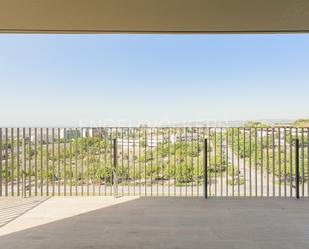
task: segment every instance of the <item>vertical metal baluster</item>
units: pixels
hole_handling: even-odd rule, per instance
[[[6,128],[6,152],[5,150],[6,156],[6,163],[5,161],[6,167],[6,196],[10,195],[9,194],[9,185],[8,187],[9,181],[9,164],[8,160],[9,154],[8,149],[9,145],[8,132],[8,128]]]
[[[194,156],[193,147],[193,140],[195,139],[194,136],[193,130],[195,133],[195,129],[193,128],[191,128],[191,168],[192,166],[191,173],[192,171],[191,175],[192,173],[191,186],[191,196],[193,196],[193,190],[194,186],[193,188],[194,178],[194,166],[193,157],[194,159],[193,154]]]
[[[108,140],[107,138],[108,150],[106,151],[110,154],[107,154],[107,160],[110,160],[109,164],[106,164],[106,168],[109,168],[110,175],[109,176],[109,183],[110,187],[109,192],[108,190],[110,197],[112,194],[112,181],[113,183],[112,174],[112,147],[112,128],[109,127],[108,130]],[[108,175],[107,176],[108,178]]]
[[[95,188],[95,189],[98,188],[98,196],[102,195],[101,194],[101,182],[100,178],[101,172],[101,141],[102,131],[101,127],[96,127],[98,128],[95,128],[97,138],[95,141],[93,150],[94,158],[94,165],[96,166],[97,164],[97,168],[95,167],[94,182]],[[118,145],[118,141],[119,141],[117,137],[117,147]],[[118,180],[119,178],[119,171],[118,173]],[[96,193],[95,194],[96,196]]]
[[[163,197],[164,195],[164,128],[162,128],[160,129],[161,137],[158,141],[162,141],[162,145],[161,162],[161,177],[160,175],[162,187],[161,192]]]
[[[146,185],[147,179],[147,173],[146,175],[147,171],[146,168],[147,164],[146,159],[148,143],[147,134],[147,128],[145,127],[144,129],[145,143],[144,156],[145,154],[144,163],[144,170],[145,178],[144,193],[145,197],[147,194],[147,183]]]
[[[263,183],[263,152],[264,154],[263,149],[263,128],[261,128],[261,139],[260,137],[261,141],[260,139],[261,143],[261,162],[260,169],[261,177],[260,181],[261,185],[261,194],[262,198],[264,194]]]
[[[81,138],[81,160],[82,158],[81,163],[81,178],[80,176],[81,180],[81,195],[83,196],[84,189],[83,191],[84,183],[84,146],[83,144],[84,140],[83,142],[84,138],[84,128],[81,128],[82,137]]]
[[[286,198],[287,194],[287,184],[286,180],[287,176],[287,172],[286,167],[287,167],[287,163],[286,158],[287,160],[286,151],[286,128],[284,128],[284,195]]]
[[[268,128],[266,128],[266,176],[267,178],[266,183],[267,187],[266,185],[267,191],[266,189],[267,193],[267,197],[269,197],[269,145]]]
[[[37,169],[37,128],[35,128],[34,131],[34,155],[35,159],[34,159],[35,175],[35,196],[37,196],[37,190],[38,186],[37,177],[38,170]]]
[[[207,151],[208,155],[207,156],[208,163],[207,164],[209,174],[208,175],[208,181],[207,179],[208,187],[208,196],[211,196],[212,194],[212,183],[211,164],[211,129],[209,126],[207,130],[207,128],[203,128],[203,140],[204,142],[207,137],[207,146],[208,150]],[[206,134],[207,132],[207,136]]]
[[[298,140],[298,146],[296,144],[295,147],[295,158],[298,162],[299,165],[299,140],[298,132],[298,128],[296,128],[296,140]],[[295,192],[299,192],[299,183],[298,185],[296,181],[296,190],[298,187],[298,191]],[[297,171],[298,173],[298,179],[299,177],[299,170]],[[297,175],[295,175],[296,180],[297,179]],[[298,149],[296,148],[298,147]],[[296,165],[295,166],[296,168]]]
[[[123,126],[121,129],[121,162],[122,178],[122,184],[121,191],[123,196],[125,192],[125,184],[128,184],[127,173],[127,168],[125,164],[125,160],[124,156],[125,152],[124,143],[125,129]]]
[[[66,180],[67,182],[66,175],[66,138],[67,140],[66,128],[64,128],[64,141],[63,148],[64,152],[63,159],[63,163],[64,179],[64,196],[66,196]]]
[[[102,128],[102,142],[101,140],[103,146],[105,147],[101,148],[102,156],[102,170],[101,174],[102,174],[100,177],[102,182],[101,183],[103,186],[104,184],[104,189],[102,189],[102,195],[106,195],[106,162],[107,159],[106,154],[107,151],[106,146],[107,130],[106,128]],[[122,180],[123,182],[123,177]]]
[[[72,196],[72,178],[73,174],[72,161],[72,144],[73,132],[71,127],[70,129],[69,145],[69,155],[70,159],[69,157],[70,163],[69,161],[70,165],[70,196]]]
[[[22,141],[22,159],[23,157],[22,164],[22,197],[25,198],[26,196],[26,142],[25,144],[26,133],[25,128],[23,128]]]
[[[202,164],[202,168],[201,168],[199,167],[198,173],[199,171],[199,177],[200,175],[200,170],[202,169],[202,176],[204,176],[204,164],[205,164],[203,156],[204,156],[203,153],[204,149],[204,144],[206,137],[206,128],[204,127],[202,127],[200,132],[201,140],[202,140],[201,142],[203,145],[201,148],[200,146],[200,152],[198,156],[199,158],[201,154],[201,160],[200,160]],[[210,176],[209,166],[210,167],[208,155],[207,153],[207,165],[208,171],[207,178],[206,180],[208,184],[207,185],[209,186],[206,186],[207,188],[206,192],[207,190],[208,195],[210,195],[209,187],[210,181],[209,182]],[[210,138],[208,133],[207,145],[207,147],[210,139]],[[203,186],[202,187],[201,193],[203,196],[204,192]],[[200,178],[198,183],[203,185],[203,184],[204,178],[202,182],[201,183]],[[208,154],[209,152],[209,148],[207,152]],[[199,187],[197,188],[200,188],[200,186],[198,185]]]
[[[295,194],[297,199],[299,199],[299,142],[298,135],[295,142],[295,172],[296,170],[295,174],[296,188],[296,194]]]
[[[58,196],[62,195],[61,194],[60,184],[61,180],[61,164],[60,159],[61,155],[60,152],[61,154],[60,141],[60,128],[56,129],[58,130],[57,134],[58,144],[58,149],[57,154],[58,152]]]
[[[90,128],[87,128],[87,147],[86,145],[87,151],[87,156],[86,154],[87,160],[86,158],[87,162],[87,196],[89,196],[89,182],[90,178],[89,176],[90,170],[89,172],[90,167],[89,156],[89,150],[90,152],[89,146],[91,137],[90,136]]]
[[[259,195],[258,194],[257,189],[258,191],[257,182],[257,166],[258,168],[257,161],[257,145],[258,147],[257,140],[257,128],[253,128],[256,130],[254,130],[255,134],[254,133],[255,138],[254,136],[255,148],[255,153],[254,151],[255,155],[255,196]]]
[[[2,175],[3,169],[2,160],[3,162],[2,152],[3,148],[2,147],[2,136],[3,136],[2,132],[2,128],[0,128],[0,196],[2,196],[2,186],[3,182]]]
[[[175,127],[173,128],[174,134],[174,197],[176,194],[176,190],[177,174],[177,155],[176,150],[177,152],[176,148],[177,136],[176,129]]]
[[[11,173],[10,171],[11,179],[11,196],[14,196],[14,130],[15,129],[11,128]]]
[[[119,159],[118,154],[119,156],[118,149],[118,134],[119,130],[116,126],[116,131],[115,131],[116,133],[114,141],[115,145],[114,146],[114,151],[115,155],[114,156],[114,160],[116,164],[115,171],[116,177],[115,175],[116,180],[115,178],[116,186],[115,184],[116,188],[116,196],[119,196],[119,174],[118,157]]]
[[[126,180],[125,178],[126,176],[124,164],[124,127],[119,128],[119,130],[121,130],[120,138],[117,141],[118,144],[120,140],[120,146],[121,154],[120,152],[121,158],[119,159],[121,162],[121,174],[118,173],[118,179],[122,179],[120,180],[121,186],[121,194],[123,197],[124,193],[124,185]],[[105,151],[104,162],[105,166],[103,167],[106,167],[106,134],[105,137]],[[106,182],[105,177],[104,175],[105,187],[106,185]],[[106,187],[105,188],[105,196],[106,194]],[[119,189],[119,187],[117,188]],[[118,191],[119,194],[119,190]],[[118,165],[117,166],[118,168]]]
[[[170,128],[168,128],[168,196],[170,196],[171,195],[170,190],[170,176],[171,178],[170,169]]]
[[[161,143],[161,150],[162,152],[159,158],[159,163],[161,159],[161,164],[159,164],[159,168],[161,173],[159,176],[159,185],[161,181],[162,188],[161,186],[161,195],[164,196],[165,194],[164,179],[165,181],[165,164],[164,160],[165,154],[165,149],[164,145],[165,139],[165,128],[163,127],[162,126],[159,130],[159,138],[157,144],[157,148]]]
[[[55,158],[54,141],[55,139],[54,128],[52,128],[52,146],[51,144],[52,148],[52,152],[51,150],[52,155],[50,156],[52,156],[52,160],[51,164],[52,168],[52,178],[51,176],[52,182],[52,196],[56,195],[55,194],[55,164],[54,160],[55,162]]]
[[[210,139],[211,141],[210,132],[210,128],[206,129],[204,126],[203,131],[203,141],[205,141],[206,137],[207,139],[206,134],[206,130],[207,132],[207,136],[208,136],[207,143],[208,143],[207,146],[208,150],[207,153],[207,157],[206,159],[208,160],[207,164],[208,170],[209,172],[207,181],[208,185],[207,189],[208,191],[208,196],[211,196],[211,170],[210,172],[211,167],[210,154],[211,156],[210,151]]]
[[[96,160],[95,159],[96,155],[95,157],[95,150],[94,146],[95,142],[95,138],[97,134],[94,133],[97,131],[97,127],[96,129],[92,128],[91,127],[92,131],[92,141],[94,141],[90,144],[92,145],[90,149],[91,150],[90,153],[92,165],[92,183],[93,191],[92,195],[96,196],[95,185],[95,164]],[[116,140],[117,138],[117,127],[116,129]],[[118,173],[118,168],[117,170]],[[117,166],[118,167],[118,163]],[[117,143],[117,140],[116,141]]]
[[[251,126],[249,129],[249,186],[250,198],[252,195],[252,135]]]
[[[237,174],[238,190],[238,196],[240,196],[240,128],[237,128],[237,151],[238,149],[237,154]]]
[[[139,195],[141,195],[141,182],[142,184],[141,180],[142,182],[141,166],[141,128],[139,128],[138,131],[139,147],[138,158],[139,158],[138,162],[139,178]]]
[[[124,183],[122,187],[123,189],[127,188],[127,194],[130,195],[129,186],[130,174],[129,153],[129,133],[130,135],[129,129],[130,128],[126,127],[122,130],[123,133],[121,134],[122,144],[121,149],[123,150],[123,154],[124,154],[126,150],[127,155],[128,153],[127,159],[123,158],[125,159],[122,158],[123,164],[122,168],[124,168],[125,176],[125,181]],[[124,184],[125,184],[127,185],[124,186]],[[127,138],[124,137],[127,136]]]
[[[139,183],[139,187],[138,194],[141,195],[142,195],[142,166],[141,161],[142,153],[141,155],[142,147],[142,141],[141,143],[142,139],[142,129],[140,127],[136,130],[138,130],[138,169]],[[146,187],[146,179],[145,181],[145,189]]]
[[[109,127],[110,133],[110,184],[110,195],[113,195],[114,197],[118,196],[119,192],[119,187],[119,185],[118,187],[120,175],[119,177],[118,160],[118,133],[119,131],[117,127]],[[123,127],[119,128],[121,131],[121,142],[123,142],[122,135],[123,137]],[[121,150],[121,155],[123,152],[123,145],[120,146]],[[122,187],[121,193],[123,196],[123,185]],[[119,182],[123,182],[123,177],[121,177],[121,181]],[[121,166],[121,170],[123,168],[122,164]],[[121,160],[121,165],[122,163],[122,158]],[[121,176],[123,175],[122,173]]]
[[[198,192],[198,196],[202,195],[204,194],[204,190],[203,186],[204,178],[201,182],[200,177],[204,177],[204,163],[205,165],[204,158],[204,154],[203,156],[204,150],[204,144],[206,136],[205,133],[205,129],[206,128],[202,127],[200,129],[199,127],[199,132],[198,136],[199,140],[198,147],[198,169],[197,168],[198,175],[197,173],[198,179],[197,184]],[[208,184],[207,183],[206,190],[208,195],[209,184],[208,177],[209,179],[209,174],[206,175],[207,179],[206,180]],[[207,168],[209,168],[208,159],[208,153],[206,156],[207,164]],[[207,141],[207,145],[208,147],[208,142],[209,138]],[[201,146],[199,143],[202,143],[202,148]],[[200,191],[200,184],[202,188]],[[200,175],[200,174],[202,170],[202,175]]]
[[[92,141],[90,144],[90,159],[92,174],[91,178],[92,177],[91,181],[92,185],[92,191],[91,195],[94,196],[96,196],[96,184],[97,160],[97,152],[96,150],[97,142],[99,134],[99,130],[97,127],[95,128],[92,127]],[[117,138],[117,132],[116,134],[116,140]],[[118,168],[117,171],[118,173]],[[117,140],[116,141],[117,143]],[[118,164],[117,165],[118,167]]]
[[[246,196],[246,163],[245,158],[246,160],[246,154],[245,150],[246,146],[245,143],[246,145],[246,131],[244,127],[243,131],[244,135],[243,140],[243,148],[244,146],[243,154],[244,152],[243,157],[243,163],[244,179],[244,196]]]
[[[302,160],[302,174],[301,178],[302,188],[302,197],[304,197],[304,182],[305,176],[304,167],[305,169],[304,164],[304,130],[305,129],[301,128],[301,137],[302,141],[301,144],[302,142],[301,146],[302,158],[301,162]]]
[[[76,184],[75,189],[76,195],[78,195],[82,188],[83,183],[82,182],[82,173],[83,157],[80,158],[82,159],[81,162],[80,168],[79,170],[78,163],[78,159],[79,155],[82,155],[83,147],[80,145],[82,145],[83,137],[83,128],[79,128],[79,134],[81,139],[80,140],[80,144],[76,141],[75,150],[76,148],[75,155],[76,166],[75,170],[76,176],[75,175],[76,180]],[[80,191],[78,187],[80,183]]]
[[[101,126],[99,129],[99,139],[98,143],[99,141],[98,152],[98,166],[99,164],[98,169],[98,193],[100,197],[101,195],[101,176],[102,170],[101,153],[101,145],[103,133],[102,128]]]
[[[150,176],[151,180],[150,187],[151,197],[153,192],[153,187],[151,186],[153,186],[152,182],[153,182],[152,174],[153,170],[153,151],[152,146],[153,148],[152,144],[153,140],[152,133],[152,128],[150,128],[150,137],[151,145],[150,143],[151,158],[151,174]]]
[[[133,164],[133,175],[134,179],[133,177],[134,183],[134,197],[136,194],[136,175],[135,160],[135,138],[136,140],[135,135],[135,128],[133,128],[133,133],[132,138],[133,136],[132,140],[133,138],[133,156],[132,160]]]
[[[16,134],[17,140],[17,196],[20,196],[20,143],[19,145],[20,141],[19,137],[20,135],[19,128],[17,128],[17,136]],[[2,142],[0,137],[0,160],[1,161],[2,161],[2,155],[1,157],[2,151],[2,146],[1,144]],[[2,132],[0,128],[0,136],[1,138],[2,136]],[[0,172],[2,172],[1,167],[0,168]],[[0,188],[0,193],[1,193],[1,189]],[[0,161],[0,164],[2,163]],[[1,182],[0,184],[2,184]],[[1,194],[0,195],[1,197]]]
[[[234,198],[234,191],[235,193],[234,184],[234,173],[235,175],[234,166],[234,128],[232,128],[231,133],[231,138],[232,138],[231,142],[232,146],[232,195]]]
[[[154,133],[152,137],[152,133],[151,131],[150,138],[150,150],[152,155],[153,159],[155,159],[154,155],[152,153],[154,153],[152,147],[154,147],[155,134],[159,133],[158,132],[156,129],[155,127],[153,133]],[[158,155],[157,151],[158,147],[156,149],[156,166],[153,166],[151,161],[151,172],[152,170],[152,167],[156,167],[156,171],[158,175]],[[152,187],[152,180],[153,180],[152,176],[152,172],[150,174],[151,180],[151,193],[153,192]],[[156,179],[156,177],[154,174],[154,179]],[[145,174],[145,179],[146,177],[146,172]],[[158,194],[158,189],[157,191],[157,196]],[[156,183],[156,180],[155,181]]]
[[[197,131],[197,167],[196,178],[197,192],[197,196],[199,196],[199,167],[200,162],[199,158],[200,154],[200,129],[198,126]],[[207,190],[207,185],[206,188]]]
[[[5,196],[8,196],[8,128],[5,128]]]
[[[215,184],[214,188],[215,186],[215,196],[217,196],[217,159],[216,161],[217,157],[216,159],[217,151],[217,143],[216,132],[217,128],[214,128],[214,172]]]
[[[117,197],[118,195],[118,168],[117,164],[118,160],[117,153],[117,127],[116,129],[116,134],[112,140],[113,142],[113,172],[112,170],[113,178],[113,193],[114,197]]]
[[[211,172],[211,145],[211,129],[209,126],[208,129],[204,127],[203,130],[203,140],[204,142],[206,138],[208,138],[207,143],[208,141],[207,149],[208,147],[208,152],[207,150],[208,156],[207,154],[208,163],[207,163],[209,175],[208,173],[208,181],[207,179],[208,185],[208,196],[211,196],[212,194],[211,181],[212,177]],[[207,131],[207,136],[206,134]]]
[[[28,174],[29,184],[29,197],[31,197],[32,181],[31,176],[32,178],[32,167],[31,163],[32,165],[31,158],[31,128],[29,128],[28,133],[29,138],[28,143],[29,141],[28,148],[28,155],[29,159],[28,157],[29,163],[28,172],[29,176]]]
[[[203,190],[204,194],[204,198],[206,199],[208,198],[207,187],[208,183],[207,185],[207,175],[208,171],[207,160],[207,149],[208,151],[207,144],[207,139],[204,140],[203,153],[203,182],[204,188]]]
[[[188,127],[186,127],[185,132],[185,140],[186,138],[185,142],[186,158],[185,156],[186,160],[186,197],[188,194]]]
[[[114,129],[110,128],[110,173],[111,171],[110,176],[110,181],[111,185],[110,190],[110,195],[113,195],[113,191],[112,193],[113,187],[112,189],[113,185],[113,152],[112,154],[113,146],[113,130]]]
[[[274,128],[272,128],[272,152],[273,156],[272,161],[273,162],[272,169],[273,175],[272,179],[273,178],[272,180],[273,184],[272,182],[273,186],[273,197],[277,196],[276,195],[275,186],[275,145],[274,132]]]
[[[49,163],[48,148],[49,140],[48,136],[49,130],[50,129],[46,128],[46,193],[48,197],[49,195]]]
[[[127,145],[128,161],[128,195],[131,195],[130,188],[130,149],[129,145],[130,141],[129,139],[130,135],[130,128],[128,128],[127,141]]]
[[[74,130],[76,131],[75,136],[75,194],[77,197],[78,193],[78,183],[79,179],[78,174],[78,138],[80,135],[80,130],[77,130],[77,128]],[[78,134],[79,132],[79,136]]]
[[[122,189],[121,191],[123,196],[124,190],[123,192],[124,188],[124,175],[127,175],[124,172],[124,156],[123,158],[124,150],[124,145],[123,147],[124,139],[124,129],[122,126],[121,131],[121,160],[122,166],[121,164],[122,172],[122,177],[121,175],[122,181]]]
[[[279,170],[278,174],[279,186],[279,197],[281,197],[281,141],[280,143],[281,139],[281,135],[280,128],[278,128],[278,164],[279,168],[278,166]]]
[[[55,130],[56,129],[52,128],[52,134],[51,141],[52,139],[51,143],[52,141],[51,147],[52,145],[51,151],[52,149],[51,154],[52,160],[51,164],[52,170],[52,178],[51,176],[52,184],[52,196],[56,195],[55,194]],[[48,158],[47,159],[48,161]]]
[[[220,194],[222,198],[223,192],[223,183],[222,176],[223,178],[222,171],[222,159],[223,161],[222,152],[222,128],[220,128]]]
[[[159,129],[160,128],[157,128],[156,137],[156,150],[157,154],[156,152],[157,156],[156,154],[157,158],[157,180],[156,178],[157,184],[157,197],[159,193],[159,188],[158,184],[159,180],[159,156],[158,145]]]
[[[307,197],[309,197],[309,128],[307,128]]]
[[[161,156],[162,162],[162,180],[161,178],[162,182],[162,193],[163,197],[165,195],[164,191],[165,187],[164,186],[165,172],[164,157],[165,153],[164,152],[164,146],[165,136],[165,132],[164,128],[160,129],[162,130],[162,152]]]
[[[179,177],[179,184],[180,182],[179,186],[180,184],[179,191],[179,195],[182,196],[182,128],[180,128],[180,145],[179,160],[179,168],[180,172]]]
[[[162,194],[163,196],[165,195],[164,188],[165,190],[164,186],[165,172],[164,156],[165,157],[164,147],[165,139],[165,130],[166,129],[162,128],[162,157],[161,155],[162,161]]]
[[[209,160],[208,167],[209,171],[211,172],[211,154],[212,154],[211,152],[212,144],[211,140],[213,136],[212,136],[211,132],[211,128],[208,128],[208,135],[209,139],[207,140],[208,142],[208,147],[207,147],[209,152],[208,153],[208,162]],[[209,192],[208,196],[209,196],[213,195],[211,190],[212,188],[212,176],[213,175],[209,174],[209,182],[208,180],[209,186]]]
[[[226,163],[225,161],[226,165],[226,192],[225,196],[229,196],[228,182],[229,170],[229,146],[228,142],[229,142],[228,138],[229,134],[229,128],[226,128]]]
[[[42,197],[43,193],[43,186],[44,188],[43,179],[43,161],[44,163],[43,156],[44,156],[43,153],[43,128],[40,128],[40,155],[41,159],[40,166],[40,180],[41,194]]]
[[[107,191],[106,187],[107,181],[106,174],[108,165],[107,167],[107,141],[108,133],[108,129],[105,129],[104,144],[105,148],[104,146],[104,177],[103,175],[104,181],[104,193],[105,197],[107,195]],[[123,139],[122,142],[123,144]],[[123,196],[123,193],[122,194]]]
[[[291,198],[293,194],[292,191],[292,185],[293,181],[292,176],[292,170],[293,158],[292,149],[293,151],[292,144],[292,133],[293,131],[291,127],[290,129],[289,143],[290,155],[290,196]]]

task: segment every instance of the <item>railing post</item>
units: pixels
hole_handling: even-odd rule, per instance
[[[299,199],[299,139],[296,139],[295,154],[295,170],[296,186],[296,198]]]
[[[207,182],[208,177],[207,176],[207,169],[208,171],[207,163],[208,159],[207,161],[207,139],[205,139],[204,142],[204,154],[203,156],[204,160],[203,164],[204,168],[204,175],[203,173],[204,181],[204,198],[206,199],[208,198],[207,187],[208,183]]]
[[[25,198],[26,198],[26,160],[25,143],[25,137],[23,137],[22,142],[22,159],[23,157],[22,162],[22,197]]]
[[[114,165],[113,170],[113,187],[114,197],[118,197],[118,180],[117,163],[117,140],[115,139],[113,139],[113,167]]]

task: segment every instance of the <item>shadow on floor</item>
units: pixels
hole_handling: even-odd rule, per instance
[[[35,198],[31,198],[7,197],[4,197],[0,198],[0,228],[4,226],[10,222],[16,219],[22,215],[36,207],[48,199],[48,198],[39,197]]]
[[[238,249],[278,248],[282,249],[293,248],[309,248],[309,226],[307,222],[309,218],[309,200],[298,201],[290,199],[270,199],[256,198],[214,199],[205,200],[201,198],[179,198],[159,197],[149,198],[145,197],[60,220],[0,237],[0,248],[32,248],[111,248],[155,248],[180,249],[209,248],[214,249],[219,248]]]

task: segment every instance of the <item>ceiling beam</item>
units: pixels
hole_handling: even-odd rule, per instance
[[[0,32],[35,33],[263,33],[273,32],[278,33],[309,32],[309,0],[303,0],[0,0]]]

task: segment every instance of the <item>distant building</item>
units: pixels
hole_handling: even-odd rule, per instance
[[[66,138],[67,139],[77,138],[81,136],[81,131],[78,129],[61,129],[60,132],[60,138],[62,139]]]
[[[140,142],[138,139],[128,139],[130,140],[126,139],[117,139],[117,144],[120,146],[126,147],[130,147],[139,146]]]
[[[51,143],[53,140],[51,132],[50,134],[49,132],[48,137],[46,133],[43,133],[42,136],[39,134],[37,134],[36,139],[37,142],[43,142],[47,143],[47,142]],[[33,143],[35,143],[35,136],[33,133],[30,138],[30,141]],[[26,138],[27,140],[27,137]]]
[[[156,137],[158,136],[154,136],[152,137],[147,137],[147,146],[152,147],[156,147],[160,144],[163,143],[164,140],[162,136]]]
[[[108,133],[109,132],[105,129],[103,128],[81,128],[83,137],[102,137],[107,135]]]
[[[198,140],[198,136],[199,137],[197,133],[187,133],[184,138],[184,140],[190,141],[194,141]]]
[[[160,144],[165,143],[169,143],[173,144],[174,143],[178,140],[180,140],[180,136],[178,135],[179,136],[172,134],[169,136],[163,136],[161,135],[157,137],[156,135],[150,136],[147,137],[147,146],[151,147],[155,147],[159,145]],[[185,136],[183,136],[183,140],[185,140]],[[192,137],[191,135],[189,139],[192,139],[193,135]]]

